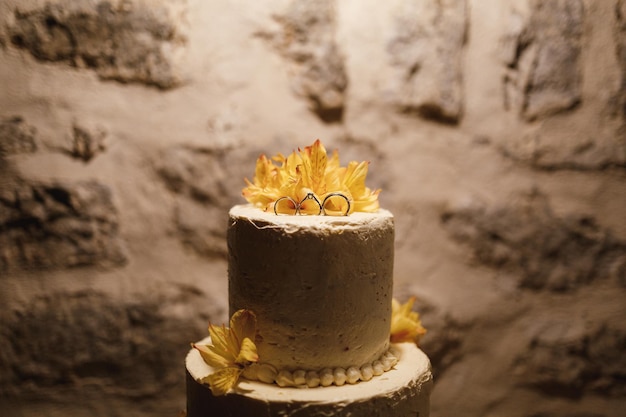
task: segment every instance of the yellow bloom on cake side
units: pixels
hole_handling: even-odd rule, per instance
[[[208,345],[191,344],[199,352],[204,361],[210,366],[217,370],[203,379],[202,383],[208,383],[213,394],[217,396],[226,394],[229,390],[235,386],[246,367],[258,361],[259,358],[254,340],[256,332],[256,316],[251,310],[240,310],[234,313],[230,321],[230,327],[209,325],[209,332],[212,344]]]
[[[411,297],[405,304],[401,304],[395,299],[392,300],[392,316],[391,323],[390,340],[392,343],[411,342],[418,344],[422,336],[426,333],[426,329],[422,325],[417,312],[412,311],[415,300],[415,297]]]
[[[319,138],[313,145],[298,150],[286,157],[279,153],[270,159],[262,154],[257,160],[253,181],[245,180],[247,187],[241,192],[248,202],[266,211],[275,211],[281,214],[294,214],[297,204],[300,214],[318,214],[322,208],[319,204],[325,200],[324,213],[334,215],[349,214],[355,212],[376,212],[379,208],[378,196],[381,190],[372,190],[364,185],[369,163],[352,161],[345,167],[340,166],[338,151],[334,151],[330,159]],[[336,192],[346,197],[333,196]],[[280,204],[275,203],[280,200]]]

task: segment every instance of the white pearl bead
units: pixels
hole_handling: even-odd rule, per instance
[[[249,380],[254,381],[258,380],[258,369],[259,365],[255,363],[252,364],[244,368],[242,375],[245,378]]]
[[[302,370],[298,370],[293,372],[293,377],[294,385],[299,386],[307,385],[306,384],[306,371]]]
[[[320,384],[320,379],[318,373],[314,371],[310,371],[306,373],[306,383],[308,387],[313,388],[318,387]]]
[[[333,372],[333,370],[329,368],[324,368],[320,373],[320,384],[324,387],[326,387],[332,385],[334,381]]]
[[[361,369],[361,380],[366,381],[368,381],[372,379],[373,375],[373,370],[371,365],[364,365]]]
[[[274,383],[278,373],[274,367],[268,364],[259,364],[257,374],[258,379],[263,382],[270,384]]]
[[[333,373],[334,379],[334,381],[337,386],[340,386],[344,385],[347,379],[346,370],[342,368],[336,368]]]
[[[385,372],[390,370],[391,369],[393,365],[391,359],[388,357],[383,357],[381,360],[382,365]]]
[[[373,373],[375,376],[379,376],[383,374],[385,371],[383,365],[380,361],[375,361],[372,365]]]
[[[292,373],[286,370],[281,370],[278,374],[277,378],[276,379],[276,383],[281,387],[293,386],[294,384]]]
[[[346,381],[350,384],[354,384],[358,382],[360,378],[360,372],[358,368],[354,367],[351,367],[347,369],[346,374],[347,378]]]

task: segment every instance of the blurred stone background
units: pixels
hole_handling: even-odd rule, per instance
[[[381,203],[396,215],[395,293],[400,300],[415,294],[428,333],[422,347],[432,359],[436,381],[432,402],[432,417],[622,417],[626,401],[626,0],[321,0],[222,1],[214,0],[0,0],[0,414],[4,417],[55,416],[176,416],[184,407],[184,357],[191,342],[205,336],[208,321],[224,322],[227,314],[225,235],[227,208],[242,201],[243,178],[252,176],[257,155],[287,153],[320,137],[328,149],[339,148],[343,164],[355,159],[371,161],[369,185],[382,188]]]

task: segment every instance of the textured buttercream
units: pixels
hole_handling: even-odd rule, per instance
[[[375,362],[388,349],[391,312],[394,231],[393,216],[387,210],[380,210],[376,213],[354,213],[349,216],[287,216],[264,212],[249,205],[242,205],[231,208],[228,232],[229,266],[229,303],[231,316],[238,309],[249,309],[256,313],[258,338],[256,342],[261,362],[271,365],[280,371],[313,370],[358,367]]]

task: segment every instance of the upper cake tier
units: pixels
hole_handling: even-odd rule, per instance
[[[394,238],[394,226],[392,213],[382,209],[375,213],[354,212],[349,216],[274,215],[247,204],[231,208],[228,231],[229,305],[231,315],[239,309],[253,310],[258,320],[256,344],[261,362],[271,364],[279,370],[320,370],[326,368],[360,366],[374,362],[388,349],[391,314]]]

